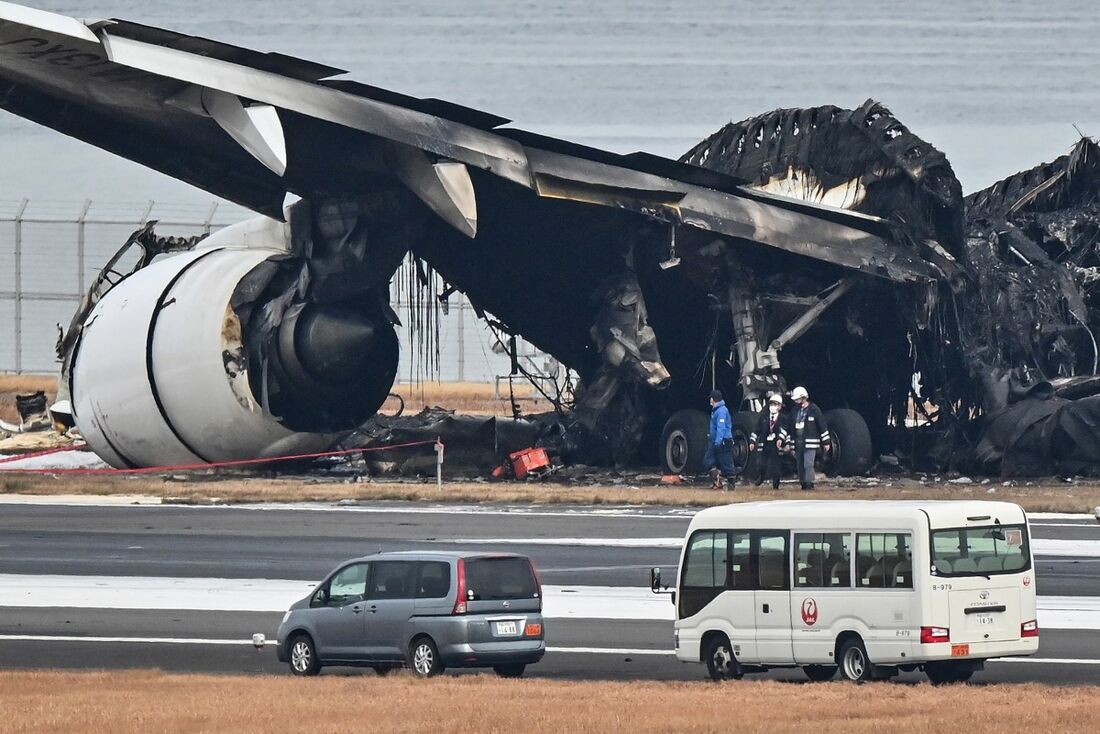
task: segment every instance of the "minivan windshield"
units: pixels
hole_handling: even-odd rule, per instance
[[[465,563],[467,587],[470,601],[505,600],[535,598],[539,596],[538,585],[530,564],[526,558],[514,557],[501,557],[499,558],[487,558],[467,559]]]
[[[991,576],[997,574],[1017,573],[1030,568],[1030,555],[1027,529],[1025,525],[994,525],[932,530],[932,548],[933,572],[941,576]]]

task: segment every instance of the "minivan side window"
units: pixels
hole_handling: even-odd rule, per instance
[[[858,586],[862,588],[913,588],[912,558],[911,553],[912,548],[911,533],[872,533],[870,534],[857,534],[855,573]]]
[[[809,588],[847,588],[851,587],[850,568],[851,558],[849,533],[796,533],[794,537],[795,571],[795,586]]]
[[[416,592],[416,598],[420,599],[429,598],[443,598],[448,596],[450,589],[450,564],[446,562],[430,561],[423,561],[418,563],[419,568]]]
[[[342,606],[363,600],[365,596],[366,585],[369,563],[356,563],[343,568],[329,581],[327,606]]]
[[[396,599],[414,599],[418,564],[414,561],[375,561],[373,566],[368,597],[373,600]]]

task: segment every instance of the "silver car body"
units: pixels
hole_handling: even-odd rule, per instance
[[[535,593],[525,593],[522,598],[468,599],[465,613],[454,613],[458,597],[458,567],[460,559],[468,564],[509,559],[531,562],[524,556],[493,553],[422,552],[390,552],[345,561],[328,574],[308,596],[290,607],[278,629],[278,660],[289,661],[289,641],[302,634],[310,636],[322,665],[394,665],[408,662],[412,642],[426,635],[435,643],[445,667],[481,667],[530,664],[540,660],[545,652],[541,591],[535,576]],[[416,566],[415,577],[409,564]]]

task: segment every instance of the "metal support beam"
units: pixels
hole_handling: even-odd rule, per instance
[[[838,282],[828,294],[787,326],[785,330],[771,342],[770,349],[776,353],[805,333],[828,308],[850,290],[856,284],[856,276],[850,276]]]

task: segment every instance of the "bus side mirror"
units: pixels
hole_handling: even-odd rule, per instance
[[[661,581],[661,570],[658,566],[651,568],[651,591],[656,594],[667,592],[667,586],[662,590]]]

